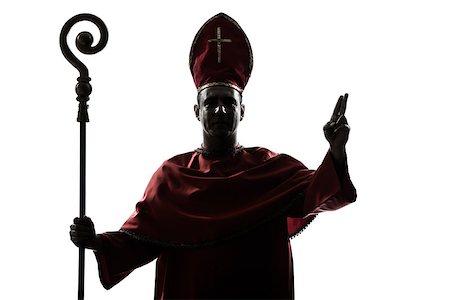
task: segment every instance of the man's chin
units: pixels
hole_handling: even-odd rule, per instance
[[[227,128],[215,128],[215,129],[210,131],[211,136],[218,137],[226,137],[230,135],[231,133],[231,131]]]

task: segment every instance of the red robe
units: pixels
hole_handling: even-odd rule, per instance
[[[302,163],[287,155],[274,153],[264,148],[245,148],[241,153],[218,159],[212,159],[196,152],[182,154],[165,161],[152,177],[142,199],[136,206],[136,210],[124,224],[119,232],[102,233],[103,248],[95,252],[99,266],[100,279],[104,287],[108,289],[115,285],[135,269],[157,258],[155,299],[294,299],[292,259],[289,239],[305,228],[319,212],[338,209],[356,200],[356,192],[345,169],[341,175],[336,172],[331,155],[327,153],[323,162],[317,171],[307,169]]]

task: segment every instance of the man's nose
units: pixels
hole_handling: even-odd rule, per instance
[[[224,105],[218,105],[215,109],[214,113],[216,113],[216,114],[220,112],[226,114],[227,112],[227,111]]]

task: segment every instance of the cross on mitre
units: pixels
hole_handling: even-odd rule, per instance
[[[209,39],[208,42],[216,42],[217,44],[217,53],[218,63],[221,63],[222,43],[223,42],[230,42],[231,44],[232,40],[230,39],[222,39],[221,34],[221,27],[217,27],[216,34],[216,38],[214,39]]]

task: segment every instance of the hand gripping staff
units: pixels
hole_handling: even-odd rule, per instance
[[[92,88],[89,82],[91,79],[87,68],[70,50],[67,43],[67,37],[69,32],[73,25],[81,21],[89,21],[95,24],[98,28],[100,32],[100,39],[96,46],[92,46],[93,41],[93,37],[91,33],[84,31],[78,34],[75,41],[77,49],[84,54],[94,54],[102,50],[106,45],[108,38],[108,31],[103,21],[95,15],[89,14],[80,14],[73,17],[66,22],[61,30],[60,39],[60,44],[61,50],[65,58],[79,71],[80,75],[77,79],[78,82],[75,88],[79,105],[77,120],[80,124],[80,213],[80,217],[84,217],[86,204],[85,194],[86,186],[86,122],[89,122],[88,109],[87,102],[91,93]],[[79,247],[79,265],[78,288],[78,300],[84,300],[84,282],[85,248]]]

